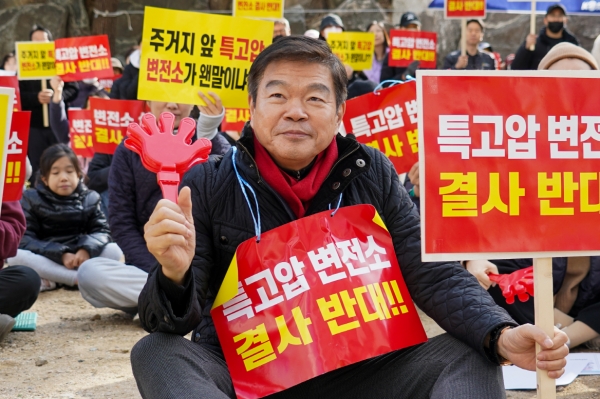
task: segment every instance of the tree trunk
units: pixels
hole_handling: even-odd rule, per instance
[[[104,34],[108,35],[111,50],[115,49],[118,18],[126,18],[126,16],[110,17],[97,16],[96,18],[92,17],[92,35],[100,35]],[[100,11],[115,12],[118,8],[118,0],[95,0],[93,1],[88,1],[88,4],[92,2],[91,7],[92,13],[94,8]]]

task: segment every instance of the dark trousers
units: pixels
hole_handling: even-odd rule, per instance
[[[31,127],[28,146],[28,155],[32,168],[32,174],[30,180],[31,184],[35,184],[36,176],[40,166],[40,159],[43,152],[52,145],[58,143],[56,137],[50,128],[41,128]]]
[[[11,266],[0,270],[0,314],[6,314],[12,317],[16,317],[19,313],[30,308],[36,302],[40,289],[41,282],[39,276],[33,269],[23,266]]]
[[[470,347],[447,334],[430,339],[425,344],[394,352],[335,370],[268,397],[274,399],[352,399],[365,398],[390,399],[394,398],[419,399],[423,398],[448,399],[490,399],[505,398],[501,369],[477,353]],[[226,363],[219,352],[172,334],[153,333],[139,341],[131,352],[132,369],[140,392],[144,399],[190,398],[215,399],[232,399],[236,398]],[[290,373],[294,370],[281,370]]]

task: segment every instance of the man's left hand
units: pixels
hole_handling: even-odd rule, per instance
[[[554,329],[554,338],[552,339],[545,334],[540,328],[530,324],[526,324],[518,327],[509,329],[502,333],[498,341],[498,351],[499,355],[507,359],[517,366],[528,370],[535,371],[537,366],[539,369],[548,371],[549,378],[558,379],[564,372],[564,368],[566,364],[566,357],[569,352],[569,348],[565,345],[568,339],[567,335],[556,327]],[[542,350],[536,357],[535,348],[536,343],[540,344]]]

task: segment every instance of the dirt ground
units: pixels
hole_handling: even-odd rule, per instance
[[[109,309],[95,309],[81,298],[79,292],[61,289],[42,293],[31,311],[38,312],[38,329],[34,332],[11,333],[0,345],[0,399],[28,398],[71,398],[82,399],[111,398],[140,398],[131,370],[129,356],[131,347],[146,334],[138,323],[124,313]],[[587,399],[600,398],[600,376],[578,377],[574,383],[564,389],[559,388],[557,397],[562,398]],[[531,399],[536,398],[535,391],[507,391],[507,397],[513,399]],[[425,328],[430,337],[444,332],[431,320],[422,314]]]

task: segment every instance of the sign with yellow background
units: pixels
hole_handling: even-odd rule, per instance
[[[284,10],[284,0],[234,0],[233,16],[238,17],[262,18],[269,19],[278,19],[283,18]]]
[[[18,76],[19,80],[30,80],[49,79],[56,75],[55,64],[55,49],[54,42],[16,42],[16,55],[18,67]]]
[[[198,95],[198,91],[213,91],[221,97],[224,106],[232,108],[248,108],[247,79],[251,64],[261,51],[272,42],[273,22],[236,17],[145,7],[138,94],[138,99],[158,101],[174,101],[180,103],[205,105]]]
[[[329,33],[327,37],[327,41],[333,53],[337,55],[343,63],[349,65],[355,71],[360,71],[372,68],[375,36],[374,33],[362,32],[343,32],[339,33]]]

